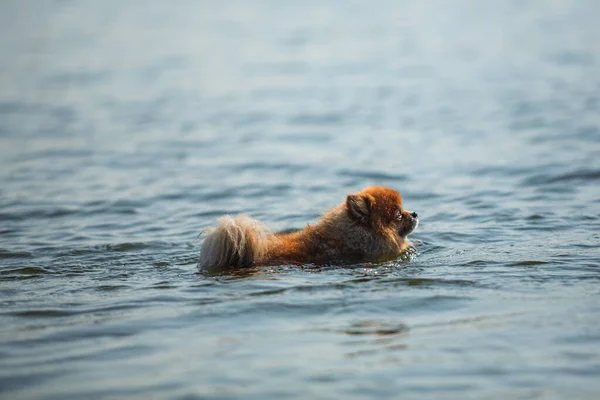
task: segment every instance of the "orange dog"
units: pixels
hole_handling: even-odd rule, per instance
[[[273,234],[261,223],[247,216],[241,215],[236,217],[224,216],[218,220],[218,226],[212,229],[203,242],[198,265],[205,270],[222,269],[228,267],[241,267],[260,264],[305,263],[323,264],[343,262],[347,263],[372,262],[395,258],[411,245],[406,236],[417,228],[418,222],[417,213],[402,209],[402,196],[396,191],[385,187],[371,186],[358,193],[348,195],[345,202],[325,213],[316,225],[310,225],[298,232],[283,234]]]

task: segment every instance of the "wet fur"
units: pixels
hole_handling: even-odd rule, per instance
[[[402,209],[402,200],[400,194],[394,190],[384,187],[372,186],[358,193],[348,195],[345,202],[325,213],[315,225],[310,225],[298,232],[282,234],[273,234],[261,223],[245,215],[220,217],[218,221],[218,225],[210,230],[203,243],[200,254],[199,265],[202,269],[209,270],[222,269],[230,267],[244,267],[257,264],[304,263],[323,264],[341,262],[353,263],[385,260],[398,256],[411,245],[406,236],[418,226],[416,214]],[[401,209],[402,218],[398,219],[398,213]]]

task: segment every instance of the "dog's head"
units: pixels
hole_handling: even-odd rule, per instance
[[[368,226],[377,234],[384,237],[391,235],[396,235],[403,239],[409,234],[417,228],[418,224],[418,218],[417,213],[403,209],[401,195],[396,191],[386,187],[372,186],[366,188],[360,192],[348,195],[346,201],[346,206],[349,216],[359,223]]]

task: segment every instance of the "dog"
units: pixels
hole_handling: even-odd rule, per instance
[[[220,218],[216,227],[210,229],[202,245],[198,266],[204,270],[220,270],[233,267],[247,267],[255,265],[274,265],[290,263],[314,264],[320,265],[327,264],[376,262],[392,259],[397,257],[413,244],[406,237],[417,228],[419,222],[417,213],[403,209],[401,195],[395,190],[380,186],[370,186],[357,193],[347,195],[345,202],[326,212],[315,225],[308,225],[302,230],[291,233],[272,234],[265,225],[245,215],[234,217],[228,215]]]

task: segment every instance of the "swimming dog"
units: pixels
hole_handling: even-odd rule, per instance
[[[203,270],[217,270],[232,267],[246,267],[254,265],[273,265],[289,263],[309,263],[318,264],[376,262],[395,258],[413,244],[406,237],[417,228],[419,222],[417,213],[403,209],[401,195],[396,191],[387,187],[371,186],[357,193],[347,195],[345,202],[326,212],[317,223],[297,232],[273,234],[260,222],[245,215],[234,217],[229,215],[219,218],[217,227],[211,228],[202,245],[198,265]]]

